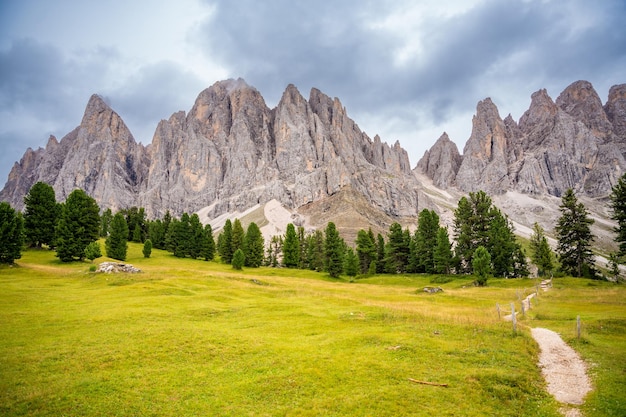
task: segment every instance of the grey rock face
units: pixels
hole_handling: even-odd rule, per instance
[[[101,206],[117,209],[129,206],[135,201],[140,185],[147,175],[148,156],[144,147],[136,143],[132,135],[120,117],[98,95],[93,95],[88,102],[81,124],[58,142],[55,137],[50,138],[46,148],[35,151],[28,150],[20,162],[16,164],[9,175],[9,180],[0,194],[0,199],[8,201],[17,208],[23,208],[23,197],[37,181],[43,181],[53,186],[58,201],[63,201],[75,188],[80,188],[96,199]]]
[[[240,79],[219,82],[201,92],[189,113],[177,112],[157,126],[152,143],[147,149],[136,143],[120,117],[97,96],[91,98],[80,126],[58,142],[52,138],[46,149],[28,150],[20,163],[15,166],[1,197],[13,204],[24,196],[36,181],[45,181],[55,188],[58,200],[62,200],[76,187],[82,188],[95,198],[102,208],[145,207],[149,217],[161,216],[168,210],[175,215],[210,207],[206,212],[210,218],[226,212],[242,211],[252,206],[276,199],[289,208],[295,208],[332,195],[349,186],[386,213],[397,216],[415,216],[418,208],[418,185],[411,172],[407,152],[397,143],[390,147],[377,136],[372,140],[351,120],[338,99],[332,99],[314,88],[307,101],[293,85],[288,86],[276,108],[270,110],[257,90]]]
[[[423,170],[433,180],[443,177],[448,178],[448,183],[454,182],[462,192],[482,190],[496,195],[511,190],[532,194],[547,194],[559,197],[569,188],[590,197],[607,196],[618,178],[626,171],[626,85],[615,86],[611,88],[608,101],[604,107],[591,84],[585,81],[577,81],[566,88],[559,96],[555,104],[544,88],[532,94],[530,107],[516,124],[510,115],[505,120],[501,120],[496,107],[489,99],[479,102],[473,122],[472,133],[466,144],[458,172],[451,168],[447,172]],[[417,166],[425,166],[428,161],[420,162]]]
[[[454,180],[461,164],[462,158],[455,143],[451,141],[445,131],[430,150],[426,151],[424,155],[417,164],[416,170],[432,179],[434,184],[438,187],[445,189],[454,185]]]

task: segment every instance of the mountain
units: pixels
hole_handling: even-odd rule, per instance
[[[138,144],[120,117],[97,94],[90,98],[80,125],[59,141],[52,136],[45,148],[29,149],[11,171],[0,198],[21,210],[24,196],[35,182],[42,181],[52,185],[60,202],[75,188],[82,188],[96,199],[101,208],[145,207],[149,217],[160,217],[168,210],[176,216],[184,212],[198,212],[203,222],[218,228],[227,218],[242,217],[255,221],[267,235],[283,233],[287,221],[309,228],[322,227],[333,220],[348,242],[352,242],[358,229],[370,227],[376,232],[386,232],[393,221],[415,226],[417,214],[424,208],[437,210],[444,224],[451,225],[457,199],[469,191],[483,190],[493,196],[494,203],[510,216],[519,234],[528,235],[535,220],[550,234],[559,215],[559,198],[566,189],[572,187],[596,220],[593,230],[598,247],[609,250],[614,243],[607,199],[612,186],[626,170],[626,84],[612,87],[604,106],[590,83],[581,80],[569,85],[554,102],[543,89],[532,94],[530,107],[517,122],[509,115],[502,120],[495,104],[488,97],[478,103],[470,137],[461,154],[445,132],[411,171],[407,153],[397,142],[392,146],[361,131],[337,98],[332,99],[314,87],[306,100],[293,84],[287,87],[275,109],[269,109],[260,93],[241,79],[220,81],[200,93],[188,113],[180,110],[158,124],[151,145]]]
[[[489,98],[478,103],[471,134],[463,150],[463,154],[459,159],[456,147],[443,137],[420,160],[415,170],[431,179],[438,186],[453,186],[464,192],[483,190],[490,194],[502,194],[508,191],[518,191],[526,194],[560,196],[570,187],[579,195],[596,198],[608,196],[612,187],[626,170],[626,84],[612,86],[607,102],[604,106],[590,82],[578,81],[565,88],[554,103],[544,88],[532,94],[530,107],[516,123],[509,114],[503,121],[496,106]]]
[[[18,208],[23,208],[23,197],[35,182],[42,181],[52,184],[61,202],[75,188],[82,188],[96,199],[101,208],[109,207],[115,210],[135,205],[145,207],[149,217],[162,216],[168,209],[174,214],[202,211],[205,222],[229,212],[242,212],[253,206],[277,200],[289,211],[329,198],[345,190],[359,194],[370,207],[382,216],[394,219],[415,218],[419,208],[419,184],[412,173],[407,153],[398,143],[390,147],[378,137],[369,138],[348,115],[341,102],[313,88],[307,101],[293,85],[289,85],[275,109],[269,109],[260,93],[242,79],[218,82],[200,93],[189,113],[180,111],[158,124],[151,144],[146,147],[136,142],[120,117],[97,95],[91,97],[80,125],[60,140],[51,138],[45,149],[28,149],[20,162],[14,165],[0,198]]]

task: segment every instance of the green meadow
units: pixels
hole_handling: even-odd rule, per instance
[[[492,416],[559,416],[560,405],[547,393],[537,362],[539,350],[528,327],[546,327],[556,331],[586,359],[594,387],[581,411],[587,416],[626,416],[626,286],[572,278],[554,279],[554,287],[533,301],[533,308],[518,320],[516,333],[510,323],[498,318],[496,302],[504,315],[513,301],[519,310],[524,297],[536,288],[536,279],[490,279],[486,288],[472,287],[472,278],[455,278],[442,284],[431,283],[431,275],[379,275],[350,282],[315,272],[266,268],[237,270],[219,263],[177,258],[155,249],[149,259],[142,258],[141,245],[130,244],[128,262],[143,270],[138,274],[97,274],[90,271],[90,262],[63,264],[48,250],[28,250],[14,267],[0,266],[0,416]],[[427,295],[421,288],[436,285],[445,292]],[[581,316],[582,330],[578,338],[575,317]]]

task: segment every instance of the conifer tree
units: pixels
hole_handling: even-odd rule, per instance
[[[214,239],[211,224],[206,224],[204,230],[202,241],[202,247],[200,256],[206,261],[213,260],[215,255],[215,249],[216,245]]]
[[[21,214],[11,207],[9,203],[4,202],[0,202],[0,263],[7,264],[13,264],[16,259],[20,259],[24,238],[23,220]]]
[[[69,262],[77,259],[82,261],[85,256],[85,248],[89,243],[97,240],[99,236],[100,224],[99,208],[95,200],[88,196],[83,190],[75,189],[68,197],[62,207],[61,215],[55,230],[56,240],[56,255],[62,262]]]
[[[478,246],[489,247],[489,230],[492,219],[490,212],[492,201],[490,197],[483,191],[479,191],[475,193],[469,192],[469,199],[463,196],[459,201],[458,206],[455,211],[454,226],[454,235],[456,242],[455,252],[459,260],[459,267],[462,272],[472,272],[472,260],[473,254]]]
[[[491,266],[491,257],[489,253],[485,247],[479,246],[475,251],[474,255],[472,259],[473,273],[477,276],[476,283],[480,286],[486,285],[488,278],[492,271]]]
[[[590,277],[595,277],[594,257],[591,251],[591,244],[595,238],[591,232],[590,227],[595,221],[588,216],[588,213],[583,203],[579,203],[572,189],[568,189],[564,195],[560,206],[561,216],[558,220],[557,225],[555,229],[558,241],[557,250],[561,267],[565,272],[577,277],[585,276]]]
[[[362,275],[368,272],[371,263],[376,260],[376,248],[375,243],[372,239],[373,233],[371,233],[371,227],[368,232],[362,229],[358,231],[357,235],[356,244],[356,250],[359,262],[359,268]]]
[[[93,241],[88,244],[85,249],[85,257],[91,261],[92,262],[96,259],[102,256],[99,242],[95,241]]]
[[[165,249],[165,228],[163,222],[159,219],[148,222],[148,236],[151,241],[154,248],[161,249]]]
[[[231,245],[231,249],[233,254],[238,248],[243,250],[243,246],[245,235],[244,230],[240,220],[236,218],[233,223],[232,226]]]
[[[234,252],[232,259],[232,267],[237,270],[241,270],[244,265],[245,261],[245,255],[242,249],[240,248]]]
[[[408,262],[410,235],[408,241],[406,235],[399,223],[395,222],[390,226],[388,240],[386,247],[386,268],[388,273],[400,273],[405,272]]]
[[[31,187],[28,194],[24,197],[25,209],[23,218],[24,222],[24,229],[26,241],[32,246],[41,247],[44,245],[52,246],[55,234],[55,229],[60,213],[60,206],[56,201],[54,189],[48,184],[42,182],[38,182]]]
[[[105,242],[105,248],[107,256],[113,259],[124,261],[126,260],[128,246],[127,242],[128,232],[128,226],[125,217],[122,212],[118,212],[113,216],[110,227],[109,235]]]
[[[325,230],[325,246],[326,270],[332,278],[338,278],[343,270],[343,252],[344,244],[333,222],[329,222]]]
[[[173,253],[175,257],[183,258],[191,255],[193,242],[192,241],[192,236],[189,213],[183,212],[179,221],[171,223],[172,230],[172,234],[175,238],[174,240],[175,244],[173,248]]]
[[[377,246],[376,269],[376,273],[380,274],[386,272],[386,262],[385,258],[386,248],[386,244],[384,238],[381,233],[377,233],[377,243],[376,248]]]
[[[193,259],[195,259],[201,256],[202,249],[205,232],[204,233],[204,228],[200,221],[199,217],[197,213],[193,213],[190,217],[189,226],[190,242],[188,251],[188,255]]]
[[[143,247],[142,252],[145,258],[150,258],[152,251],[152,242],[150,239],[146,239],[146,240]]]
[[[437,235],[439,228],[439,217],[434,210],[423,209],[418,216],[418,225],[414,237],[414,252],[411,257],[411,261],[413,272],[423,272],[430,273],[434,272],[434,251],[437,241]]]
[[[324,235],[322,231],[318,229],[309,236],[307,237],[309,241],[307,248],[307,254],[309,269],[320,272],[325,269],[325,255],[324,250],[325,244],[324,239]]]
[[[433,254],[434,272],[438,274],[450,274],[453,256],[448,232],[445,227],[439,227],[437,234],[437,242]]]
[[[554,267],[553,262],[553,258],[554,258],[552,250],[549,245],[543,229],[536,221],[533,226],[533,232],[530,238],[530,245],[531,259],[538,269],[538,275],[543,276],[547,273],[551,273]]]
[[[233,253],[232,248],[232,223],[230,219],[227,219],[223,227],[220,240],[218,247],[218,252],[221,258],[222,262],[229,264],[232,260]]]
[[[613,229],[616,234],[615,241],[619,244],[618,258],[624,257],[626,254],[626,172],[619,179],[616,185],[612,189],[610,196],[611,203],[610,204],[612,211],[612,219],[616,221],[618,225]]]
[[[108,236],[109,232],[110,225],[113,217],[112,211],[109,207],[102,213],[101,218],[101,222],[100,237],[104,237],[105,238]]]
[[[245,239],[245,265],[249,267],[258,267],[262,265],[264,254],[264,239],[258,226],[255,222],[251,222],[247,229]]]
[[[290,268],[294,268],[298,267],[300,260],[299,258],[300,246],[296,232],[295,227],[292,223],[289,223],[286,230],[283,247],[283,263],[285,267]]]
[[[345,253],[344,264],[344,272],[347,276],[351,277],[355,277],[358,273],[359,267],[359,261],[352,247],[348,247]]]

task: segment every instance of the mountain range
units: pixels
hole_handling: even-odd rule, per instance
[[[512,217],[521,233],[536,220],[552,229],[560,195],[570,187],[586,202],[598,220],[596,228],[608,243],[611,223],[606,202],[612,186],[626,170],[626,84],[613,86],[604,105],[591,84],[581,80],[569,85],[554,102],[543,89],[533,93],[530,107],[517,122],[509,115],[502,120],[495,104],[488,98],[478,102],[471,135],[461,154],[445,132],[412,170],[407,153],[397,142],[392,146],[361,131],[338,99],[333,99],[314,88],[306,100],[293,84],[287,87],[275,109],[269,109],[260,93],[242,79],[220,81],[200,93],[189,112],[180,111],[159,122],[150,145],[138,144],[120,116],[96,94],[90,98],[79,126],[59,140],[51,136],[45,148],[27,149],[21,160],[15,163],[0,194],[0,199],[21,210],[24,197],[34,183],[42,181],[52,185],[60,202],[75,188],[82,188],[104,208],[119,209],[135,206],[144,206],[149,217],[161,217],[168,210],[176,216],[184,212],[199,212],[203,222],[215,224],[229,216],[248,215],[278,232],[283,227],[268,220],[278,207],[287,215],[280,218],[315,229],[333,220],[348,240],[358,229],[371,227],[376,231],[385,231],[392,222],[412,225],[422,208],[435,209],[448,224],[458,196],[471,191],[484,190]]]

